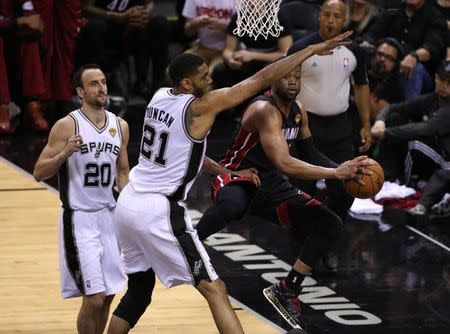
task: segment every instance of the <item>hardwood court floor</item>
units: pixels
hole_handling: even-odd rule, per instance
[[[58,194],[34,181],[31,176],[15,168],[0,157],[0,294],[1,298],[0,317],[0,333],[76,333],[75,324],[80,302],[79,298],[64,300],[60,298],[59,289],[58,256],[57,243],[57,220],[60,209]],[[168,290],[158,282],[156,286],[151,306],[136,327],[133,333],[161,334],[178,333],[188,334],[217,333],[215,326],[206,303],[196,290],[188,286],[183,286]],[[238,315],[247,333],[279,333],[280,329],[234,304]],[[118,295],[112,306],[113,310],[122,295]]]

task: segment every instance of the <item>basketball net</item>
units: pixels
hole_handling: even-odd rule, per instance
[[[246,34],[256,40],[261,34],[266,40],[270,34],[274,37],[278,37],[283,29],[278,20],[278,11],[282,0],[235,0],[235,5],[237,13],[237,27],[233,31],[234,34],[241,37]]]

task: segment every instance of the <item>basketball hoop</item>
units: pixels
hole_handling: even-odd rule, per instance
[[[256,40],[260,35],[267,39],[269,35],[274,37],[278,37],[283,29],[278,20],[278,11],[282,0],[235,0],[235,5],[237,13],[237,28],[233,30],[233,33],[241,38],[245,33]]]

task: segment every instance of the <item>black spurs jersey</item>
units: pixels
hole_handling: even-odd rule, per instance
[[[298,190],[291,185],[267,156],[264,151],[257,133],[252,133],[245,130],[241,125],[231,147],[227,151],[224,158],[220,162],[220,164],[231,170],[239,170],[253,167],[257,169],[262,183],[260,190],[269,192],[273,194],[272,199],[276,201],[283,200],[286,198],[280,198],[280,193],[284,193],[283,197],[290,197],[291,193],[297,194]],[[297,139],[298,133],[302,124],[300,108],[297,103],[293,103],[289,116],[287,117],[280,111],[282,118],[282,130],[285,138],[288,144]],[[268,92],[267,94],[256,97],[252,102],[260,100],[268,102],[277,107],[275,100]]]

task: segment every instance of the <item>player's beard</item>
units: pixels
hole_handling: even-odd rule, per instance
[[[202,97],[206,92],[194,83],[193,84],[193,92],[192,94],[196,97]]]
[[[100,109],[106,106],[107,102],[106,95],[104,100],[97,96],[94,98],[85,100],[85,104],[86,103],[90,105],[96,109]]]
[[[387,74],[388,72],[386,68],[383,64],[379,62],[375,62],[373,68],[373,72],[377,74],[375,75],[382,76],[383,76]]]
[[[283,100],[285,102],[289,102],[294,101],[299,92],[299,90],[295,91],[298,93],[294,94],[289,92],[287,88],[284,89],[276,87],[275,90],[275,92],[279,98]]]

